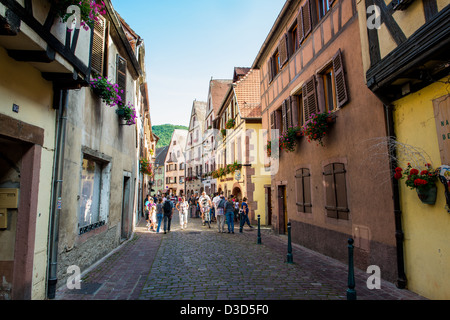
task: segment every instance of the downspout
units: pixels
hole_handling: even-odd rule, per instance
[[[399,185],[398,180],[391,176],[394,206],[395,226],[395,230],[397,257],[397,269],[398,277],[396,285],[400,289],[405,289],[406,287],[407,281],[405,273],[404,258],[404,236],[402,224],[402,214],[400,202]],[[393,105],[384,104],[385,110],[387,129],[387,137],[390,139],[396,139],[394,128],[393,109]],[[391,172],[394,172],[398,164],[396,160],[397,158],[397,149],[395,143],[389,153]]]
[[[48,275],[48,282],[47,295],[48,299],[54,299],[56,295],[57,277],[57,262],[59,238],[59,219],[61,211],[62,187],[63,180],[64,153],[66,130],[66,125],[67,119],[66,114],[68,103],[68,90],[60,90],[60,97],[58,114],[54,163],[54,169],[52,183],[52,197],[50,222],[49,241],[48,266],[49,266]]]

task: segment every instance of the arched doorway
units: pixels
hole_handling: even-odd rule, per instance
[[[234,197],[238,199],[240,200],[238,201],[241,201],[243,197],[242,192],[240,186],[234,186],[232,191],[232,195],[236,196]]]

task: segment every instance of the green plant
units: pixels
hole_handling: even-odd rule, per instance
[[[125,120],[127,125],[132,125],[136,123],[136,119],[137,117],[135,107],[130,103],[127,104],[119,104],[117,110],[116,108],[116,113],[120,116]]]
[[[99,20],[99,16],[106,14],[105,4],[102,0],[98,5],[95,0],[51,0],[52,5],[54,10],[61,18],[63,22],[67,22],[69,18],[74,13],[67,13],[68,6],[77,5],[80,9],[80,26],[87,30],[94,27],[94,24]]]
[[[322,147],[324,145],[322,140],[328,132],[330,119],[332,119],[333,113],[331,112],[322,112],[324,113],[311,114],[310,118],[305,124],[303,130],[304,136],[306,136],[309,142],[313,141],[317,141]]]
[[[144,158],[141,158],[140,161],[140,172],[142,172],[144,174],[151,176],[153,176],[153,173],[152,166],[149,160]]]
[[[419,171],[419,169],[413,168],[409,162],[407,168],[403,171],[402,167],[396,167],[394,178],[400,180],[406,177],[406,181],[405,182],[406,186],[413,190],[416,189],[423,192],[428,190],[434,186],[438,178],[436,171],[431,169],[431,164],[427,163],[424,170]]]
[[[295,151],[295,147],[297,143],[297,133],[299,132],[301,133],[302,131],[300,127],[289,127],[286,132],[282,134],[279,138],[279,145],[281,150],[285,150],[287,152],[291,152]]]
[[[226,124],[226,126],[225,124],[226,129],[232,129],[235,125],[235,119],[229,119]]]
[[[122,94],[123,90],[119,88],[118,84],[111,83],[108,79],[101,76],[95,76],[90,82],[90,86],[94,93],[95,93],[107,104],[112,107],[118,105],[122,103],[122,99],[119,93],[119,89]]]

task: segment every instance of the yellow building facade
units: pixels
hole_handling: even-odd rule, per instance
[[[448,88],[450,81],[450,67],[448,63],[448,53],[450,49],[450,3],[444,0],[418,1],[402,1],[388,3],[376,0],[371,7],[368,2],[356,2],[360,18],[361,43],[363,50],[363,61],[367,85],[384,104],[388,130],[386,139],[390,153],[396,222],[396,235],[399,252],[398,268],[401,288],[405,288],[431,299],[450,299],[450,235],[448,231],[450,226],[450,194],[447,186],[438,179],[436,201],[428,204],[421,201],[416,191],[409,188],[405,183],[405,175],[399,180],[395,176],[398,167],[405,170],[409,163],[420,171],[426,169],[426,163],[430,163],[433,170],[450,165],[450,97]]]
[[[271,178],[270,173],[264,165],[264,153],[263,148],[264,144],[262,126],[260,96],[260,70],[250,70],[247,74],[233,83],[225,97],[215,122],[215,127],[218,133],[216,156],[217,170],[213,177],[217,177],[218,192],[223,191],[225,196],[234,195],[241,202],[245,196],[248,200],[248,204],[250,209],[249,218],[252,223],[257,223],[258,215],[262,225],[268,225],[270,221],[266,208],[265,186],[270,185]]]
[[[400,201],[403,214],[403,219],[405,234],[404,244],[405,252],[405,269],[409,289],[431,299],[450,299],[450,275],[448,271],[450,264],[450,213],[446,208],[445,190],[442,183],[437,182],[437,196],[435,205],[424,204],[420,201],[415,191],[409,189],[401,180],[400,185]],[[450,131],[450,127],[447,123],[450,119],[450,97],[447,90],[446,78],[419,91],[394,102],[395,109],[394,114],[395,131],[398,141],[414,147],[423,152],[421,155],[431,163],[434,168],[450,164],[449,162],[442,163],[439,140],[444,143],[446,149],[450,151],[450,140],[447,139],[447,135]],[[437,112],[447,109],[444,117],[438,121],[439,127],[442,120],[446,129],[445,138],[437,133],[439,129],[436,120]],[[398,157],[404,160],[398,164],[404,168],[407,164],[408,158],[407,152],[399,152]]]

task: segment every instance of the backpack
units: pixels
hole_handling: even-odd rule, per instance
[[[172,209],[170,202],[169,201],[171,200],[166,200],[163,205],[163,210],[165,214],[170,214]]]
[[[226,200],[225,199],[221,199],[221,200],[218,205],[218,208],[224,208],[226,203]]]

